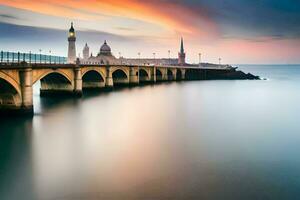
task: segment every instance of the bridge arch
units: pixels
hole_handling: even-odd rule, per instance
[[[198,74],[197,70],[193,69],[186,69],[185,74],[185,79],[188,80],[195,80],[199,79],[199,72]]]
[[[112,72],[113,84],[117,86],[118,85],[125,85],[129,83],[129,77],[127,73],[122,68],[118,68],[116,69]]]
[[[167,69],[167,75],[168,81],[174,80],[174,75],[172,70],[171,69]]]
[[[56,70],[43,74],[39,80],[40,80],[40,95],[43,96],[50,96],[63,95],[72,93],[74,89],[73,85],[73,81],[69,79],[69,77],[65,74],[60,71]]]
[[[140,68],[139,71],[138,75],[139,73],[139,81],[141,82],[145,81],[149,81],[150,77],[149,71],[148,73],[147,70],[146,70],[142,68]]]
[[[113,67],[112,66],[111,71],[113,75],[117,70],[118,72],[116,73],[120,73],[121,70],[128,78],[129,76],[129,69],[125,67]]]
[[[180,69],[177,69],[176,72],[176,80],[180,80],[179,81],[183,79],[182,72]]]
[[[156,77],[156,81],[162,81],[163,79],[163,74],[161,70],[157,68],[156,69],[156,73],[155,71]]]
[[[105,86],[105,79],[101,72],[102,71],[94,70],[93,69],[91,70],[85,71],[83,75],[82,76],[82,83],[83,89],[92,88],[100,88]]]
[[[20,85],[17,81],[7,74],[3,72],[0,71],[0,79],[2,79],[9,83],[18,93],[20,96],[21,94],[21,89]],[[0,87],[1,89],[1,84]]]
[[[20,106],[21,104],[21,90],[19,85],[16,81],[6,74],[1,72],[0,73],[0,106],[3,107],[8,107],[13,106],[11,107]]]
[[[52,74],[59,74],[66,79],[72,84],[73,81],[72,80],[68,75],[69,74],[67,74],[61,70],[49,70],[45,71],[44,73],[44,71],[36,76],[33,76],[33,84],[34,84],[38,81],[43,79],[48,76]]]

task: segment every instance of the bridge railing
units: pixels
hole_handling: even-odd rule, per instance
[[[12,63],[18,63],[25,62],[35,64],[67,64],[67,58],[65,57],[49,55],[41,54],[26,53],[14,52],[1,51],[0,54],[0,62],[1,64]]]

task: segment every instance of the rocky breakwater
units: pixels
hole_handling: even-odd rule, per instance
[[[201,66],[197,65],[198,66],[195,65],[193,69],[188,69],[186,72],[186,80],[260,80],[260,77],[252,74],[250,73],[246,73],[240,70],[239,71],[237,67],[234,67],[230,65],[220,65],[208,63],[202,63]]]

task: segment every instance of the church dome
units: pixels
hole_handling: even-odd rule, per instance
[[[110,49],[109,45],[107,45],[106,39],[104,43],[101,47],[100,50],[100,54],[103,55],[111,55],[111,47]]]

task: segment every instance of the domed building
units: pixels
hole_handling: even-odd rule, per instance
[[[100,51],[98,55],[111,56],[112,56],[111,49],[109,45],[107,44],[106,40],[105,40],[103,45],[101,46]]]
[[[98,52],[97,56],[93,56],[91,53],[91,56],[87,58],[83,58],[81,61],[81,63],[90,64],[118,64],[121,62],[112,54],[110,46],[108,45],[106,39],[100,49],[99,54]]]

